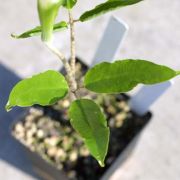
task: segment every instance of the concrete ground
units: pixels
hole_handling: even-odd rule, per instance
[[[180,176],[180,129],[180,120],[179,122],[180,113],[179,109],[180,105],[180,79],[176,78],[173,86],[157,103],[153,105],[151,109],[154,115],[151,123],[147,126],[140,139],[134,151],[130,157],[115,173],[110,179],[115,180],[179,180]],[[180,69],[180,23],[179,19],[180,15],[180,0],[175,0],[171,1],[167,0],[147,0],[135,6],[122,9],[113,13],[113,14],[122,19],[130,26],[129,32],[117,57],[122,58],[131,58],[146,59],[160,64],[164,64],[176,69]],[[41,43],[38,37],[27,40],[14,40],[10,37],[10,33],[15,32],[21,32],[38,24],[37,13],[35,10],[36,1],[25,1],[19,0],[13,1],[8,0],[1,2],[0,13],[0,62],[14,72],[20,77],[26,77],[46,69],[57,69],[60,67],[59,62]],[[13,119],[14,115],[7,115],[3,110],[3,114],[1,114],[0,123],[0,179],[7,180],[11,179],[18,180],[29,180],[34,178],[24,173],[24,171],[32,172],[25,161],[21,159],[22,154],[21,151],[17,153],[12,153],[15,159],[19,160],[19,165],[12,163],[13,158],[12,154],[11,161],[7,158],[16,147],[11,146],[11,142],[3,137],[8,137],[8,133],[3,131],[2,125],[5,120],[9,122]],[[78,24],[76,29],[77,35],[77,54],[88,62],[92,59],[94,52],[101,37],[104,28],[110,15],[109,14],[94,20],[90,21],[86,23]],[[55,41],[56,45],[69,55],[67,49],[69,46],[67,32],[63,32],[56,35],[59,39]],[[77,18],[83,10],[94,6],[95,2],[98,3],[103,1],[97,0],[91,1],[85,0],[82,2],[79,0],[79,8],[75,8],[74,13]],[[4,82],[0,88],[0,96],[3,95],[1,90],[3,85],[5,87],[8,80],[5,75],[1,73],[1,80]],[[23,171],[16,169],[22,164],[27,167]],[[59,18],[68,18],[63,14],[64,10],[59,16]],[[8,130],[7,125],[6,126],[6,131]]]

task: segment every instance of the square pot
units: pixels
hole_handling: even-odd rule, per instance
[[[141,117],[137,115],[130,110],[128,110],[127,103],[130,97],[124,94],[120,94],[111,96],[109,97],[115,99],[115,106],[123,106],[119,109],[113,109],[113,106],[106,106],[106,102],[103,105],[107,112],[105,112],[107,117],[108,123],[110,127],[110,143],[108,153],[106,160],[106,165],[104,168],[100,168],[97,162],[84,149],[82,157],[80,154],[81,148],[83,149],[81,142],[77,145],[75,140],[75,144],[73,144],[71,150],[67,150],[66,157],[71,157],[68,153],[72,154],[73,150],[77,148],[77,154],[76,160],[70,161],[69,159],[66,161],[63,160],[62,167],[58,167],[51,161],[57,161],[53,159],[56,155],[49,160],[44,154],[48,154],[49,150],[49,146],[44,148],[44,143],[43,146],[43,153],[39,152],[38,154],[33,148],[30,149],[27,144],[29,144],[23,140],[19,141],[19,139],[14,133],[14,131],[20,123],[22,127],[29,126],[26,120],[31,117],[32,109],[28,109],[13,125],[13,136],[24,149],[32,163],[33,168],[39,177],[44,180],[75,179],[97,180],[103,178],[108,179],[109,175],[113,172],[116,167],[117,161],[118,158],[118,164],[122,163],[129,155],[133,149],[138,139],[139,134],[148,123],[151,117],[151,113],[149,112],[145,115]],[[36,118],[50,117],[51,120],[54,119],[53,123],[61,125],[65,129],[71,127],[68,121],[65,120],[66,115],[66,111],[59,112],[56,108],[52,107],[45,107],[35,106],[32,111],[42,112]],[[70,130],[70,134],[62,136],[71,139],[75,135],[73,130]],[[87,66],[78,60],[83,70],[83,74],[88,70]],[[62,146],[63,142],[57,147],[65,152]],[[44,142],[45,139],[40,139],[38,143]],[[51,138],[51,136],[47,134],[46,139]],[[38,118],[35,122],[41,122]],[[62,69],[62,74],[64,71]]]

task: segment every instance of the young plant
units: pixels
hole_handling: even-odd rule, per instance
[[[80,134],[93,157],[96,158],[100,165],[104,167],[104,161],[108,150],[109,138],[109,134],[110,134],[105,117],[100,107],[92,100],[83,98],[78,96],[78,92],[81,87],[76,80],[75,67],[76,60],[75,43],[75,34],[74,27],[77,22],[81,23],[89,20],[113,10],[141,2],[143,0],[109,0],[82,14],[78,19],[73,19],[72,10],[78,0],[37,0],[39,17],[41,25],[20,35],[12,35],[13,37],[18,39],[41,35],[42,42],[61,60],[66,70],[67,76],[65,77],[59,72],[52,70],[47,71],[21,81],[15,85],[10,94],[8,102],[6,106],[7,111],[11,110],[13,106],[19,106],[23,107],[30,106],[37,104],[44,106],[49,106],[64,98],[68,93],[72,103],[69,110],[69,115],[70,121],[75,130]],[[124,60],[118,60],[112,63],[103,62],[90,69],[85,75],[83,88],[98,93],[116,94],[117,93],[127,92],[131,90],[140,83],[145,84],[154,84],[164,82],[180,74],[180,71],[175,71],[167,66],[158,65],[148,61],[142,60],[137,60],[128,59]],[[53,44],[53,32],[70,28],[71,54],[70,62],[68,62],[63,53],[58,50]],[[66,8],[70,19],[67,21],[62,21],[56,24],[55,21],[58,13],[62,8]]]

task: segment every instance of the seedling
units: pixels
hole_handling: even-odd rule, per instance
[[[166,81],[180,74],[180,71],[175,71],[168,67],[160,65],[144,60],[136,60],[130,59],[122,60],[118,60],[112,63],[103,62],[95,66],[88,70],[84,77],[83,87],[80,86],[76,79],[75,68],[76,59],[75,42],[75,33],[74,29],[76,23],[82,23],[113,10],[141,2],[143,0],[109,0],[82,14],[79,18],[75,19],[72,14],[72,10],[78,0],[37,0],[40,23],[41,25],[20,35],[12,35],[13,37],[18,39],[41,35],[41,40],[62,62],[65,68],[67,77],[65,77],[59,72],[52,70],[47,71],[21,81],[15,85],[10,94],[8,102],[6,106],[7,112],[15,106],[25,107],[37,104],[44,106],[49,106],[69,95],[71,103],[69,111],[69,116],[71,124],[78,133],[80,134],[93,157],[99,162],[100,166],[104,166],[104,161],[108,150],[109,138],[109,134],[110,134],[105,117],[100,107],[91,99],[86,99],[79,95],[78,91],[82,88],[86,88],[86,89],[95,93],[106,94],[115,94],[130,91],[139,84],[154,84]],[[66,59],[64,54],[55,47],[53,43],[53,35],[55,31],[59,31],[64,29],[70,29],[70,38],[71,46],[70,50],[71,54],[70,62]],[[54,24],[58,13],[62,8],[66,8],[70,20],[61,22]]]

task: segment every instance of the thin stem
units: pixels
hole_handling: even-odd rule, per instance
[[[73,22],[75,23],[81,21],[78,19],[74,19]]]
[[[72,100],[75,100],[76,99],[76,95],[75,93],[77,89],[77,84],[74,77],[71,67],[63,54],[64,53],[62,53],[55,47],[51,44],[46,43],[46,45],[50,51],[51,50],[55,55],[57,55],[62,62],[64,66],[67,73],[68,82],[70,87],[71,93],[70,91],[70,96]]]
[[[71,68],[74,76],[75,78],[75,69],[76,59],[75,44],[75,33],[74,22],[72,14],[70,10],[68,11],[69,15],[70,30],[70,34],[71,38],[70,36],[71,46],[71,60],[70,64],[71,62]]]
[[[66,59],[63,53],[62,53],[55,47],[51,44],[47,43],[44,44],[48,47],[48,49],[52,51],[50,52],[52,52],[59,57],[59,58],[62,62],[66,69],[67,73],[71,72],[70,71],[70,67],[69,64]]]

